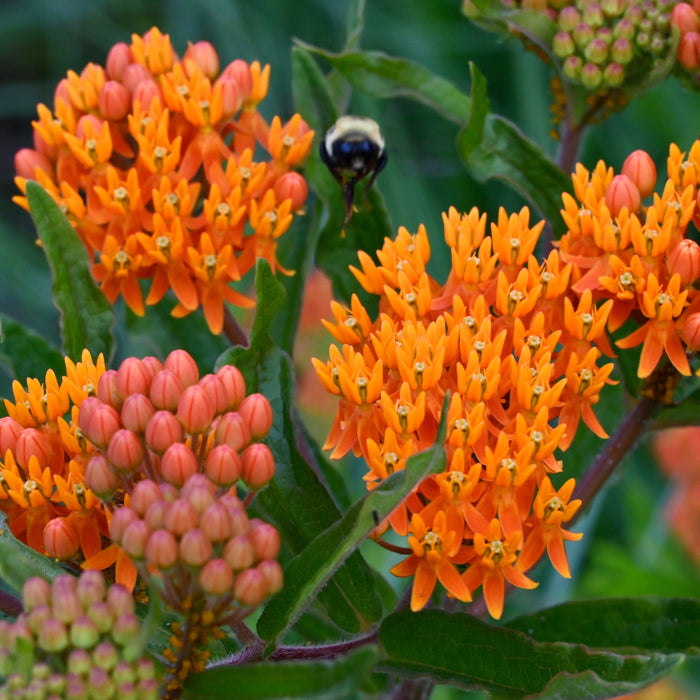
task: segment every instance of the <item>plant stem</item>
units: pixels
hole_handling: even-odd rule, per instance
[[[239,345],[245,347],[248,345],[248,337],[238,323],[228,308],[224,307],[224,321],[223,332],[226,337],[231,341],[232,345]]]
[[[0,612],[1,612],[11,617],[16,617],[21,613],[23,608],[21,600],[7,592],[0,590]]]
[[[332,644],[313,646],[292,646],[280,647],[270,655],[269,659],[276,660],[303,659],[316,658],[328,659],[346,653],[364,645],[377,643],[378,639],[378,631],[375,630],[366,636]]]

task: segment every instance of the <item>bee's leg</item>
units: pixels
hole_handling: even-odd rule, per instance
[[[346,209],[345,224],[349,221],[353,213],[354,195],[355,180],[350,180],[349,182],[345,183],[344,187],[345,191],[345,199]]]

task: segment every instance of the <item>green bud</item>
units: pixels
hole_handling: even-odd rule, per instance
[[[560,13],[558,19],[559,28],[563,31],[570,32],[581,22],[581,16],[577,9],[572,5],[563,8]]]
[[[603,79],[606,85],[610,87],[619,87],[624,82],[625,76],[625,72],[622,66],[618,63],[612,62],[605,67],[603,74]]]
[[[595,33],[593,27],[585,22],[581,22],[575,27],[573,35],[576,42],[579,47],[584,48],[594,37]]]
[[[667,50],[667,42],[665,38],[656,32],[651,38],[650,49],[652,53],[656,56],[661,56],[666,54]]]
[[[604,40],[595,38],[587,45],[584,51],[584,55],[589,62],[599,65],[606,61],[608,53],[608,45]]]
[[[71,624],[70,636],[72,644],[76,647],[84,649],[92,649],[98,642],[100,638],[100,633],[94,622],[86,615],[82,615]]]
[[[580,79],[583,85],[589,90],[593,90],[599,87],[602,81],[602,71],[598,66],[592,63],[586,63],[581,70],[581,74]]]
[[[611,46],[610,55],[612,60],[622,65],[625,65],[631,61],[634,55],[634,51],[631,42],[625,38],[617,38]]]
[[[575,44],[571,35],[567,32],[559,31],[554,37],[552,47],[555,55],[560,58],[565,58],[573,54],[575,50]]]
[[[623,18],[616,23],[613,29],[613,36],[616,38],[622,38],[630,40],[634,38],[636,31],[634,24],[628,19]]]
[[[582,17],[583,22],[590,24],[593,27],[599,27],[603,25],[605,20],[602,8],[597,2],[590,2],[584,6]]]
[[[601,7],[604,13],[608,17],[616,17],[620,16],[625,8],[625,4],[624,0],[601,0]]]
[[[63,651],[68,645],[69,641],[68,632],[64,623],[55,618],[47,618],[42,624],[38,634],[38,644],[40,648],[47,652],[52,653]]]
[[[624,14],[624,18],[629,20],[633,25],[638,26],[642,20],[644,16],[641,6],[635,4],[628,7]]]
[[[570,56],[564,61],[563,68],[564,77],[571,81],[579,81],[583,62],[579,56]]]

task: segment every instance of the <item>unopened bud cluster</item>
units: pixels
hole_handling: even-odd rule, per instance
[[[0,690],[0,699],[68,698],[74,700],[93,698],[119,698],[123,700],[154,700],[159,697],[159,684],[154,663],[138,649],[139,621],[134,612],[134,602],[130,593],[120,585],[107,586],[100,572],[87,570],[78,578],[62,574],[50,584],[38,577],[29,578],[23,586],[23,611],[15,622],[0,621],[0,674],[5,678]]]

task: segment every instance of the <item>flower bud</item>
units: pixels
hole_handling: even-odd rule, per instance
[[[594,90],[600,86],[603,77],[602,72],[598,66],[592,63],[585,63],[581,70],[580,79],[583,86],[590,90]]]
[[[120,417],[116,410],[111,406],[102,402],[98,399],[91,397],[80,403],[78,421],[80,429],[90,442],[102,449],[106,448],[112,436],[121,426]]]
[[[69,674],[73,674],[77,676],[87,676],[92,665],[92,659],[90,654],[83,649],[74,649],[69,652],[67,663],[67,669]]]
[[[69,639],[68,632],[64,623],[57,619],[49,617],[45,620],[39,629],[37,641],[39,647],[46,652],[50,654],[58,653],[64,650],[68,645]]]
[[[119,615],[115,621],[111,636],[115,643],[121,646],[125,646],[136,639],[140,631],[140,623],[138,618],[133,612]]]
[[[257,560],[276,559],[279,554],[281,543],[280,536],[276,528],[269,524],[261,521],[255,524],[251,523],[251,528],[249,536],[255,550]]]
[[[562,9],[558,18],[558,24],[561,31],[570,32],[581,22],[581,15],[574,5],[568,5]]]
[[[692,285],[700,276],[700,245],[691,239],[683,239],[676,245],[668,256],[667,265],[670,275],[679,274],[683,285],[688,286]]]
[[[587,23],[582,21],[573,29],[573,36],[576,43],[580,48],[585,48],[588,43],[594,38],[595,34],[594,29]]]
[[[164,480],[176,487],[181,487],[193,475],[197,472],[198,468],[197,459],[191,449],[183,443],[174,443],[166,450],[161,459],[160,471]]]
[[[261,572],[256,569],[247,569],[239,574],[235,579],[234,584],[234,594],[239,603],[244,606],[255,607],[261,604],[268,594],[268,587],[266,579]]]
[[[625,69],[618,63],[612,62],[605,66],[603,73],[603,82],[610,87],[619,87],[624,82],[625,76]]]
[[[105,83],[100,91],[99,98],[99,108],[101,113],[110,121],[119,121],[125,118],[129,111],[131,106],[131,94],[125,86],[115,80],[110,80]]]
[[[37,180],[36,172],[37,168],[53,178],[53,168],[52,161],[45,154],[33,149],[27,148],[23,148],[16,153],[14,159],[15,170],[17,175],[28,180]]]
[[[113,615],[106,601],[102,600],[97,600],[88,607],[86,609],[87,614],[94,623],[101,635],[109,633],[113,624]]]
[[[143,518],[151,530],[164,529],[165,527],[165,516],[171,504],[165,499],[161,499],[151,504],[146,511]]]
[[[227,487],[232,485],[240,478],[242,465],[239,454],[227,444],[222,444],[214,447],[206,458],[205,467],[205,473],[218,487]]]
[[[181,395],[184,389],[184,385],[178,376],[173,372],[165,368],[155,375],[151,384],[149,396],[154,406],[158,409],[172,411],[176,410]]]
[[[99,642],[100,634],[95,624],[88,615],[80,615],[72,624],[70,630],[70,639],[73,646],[85,649],[91,649]]]
[[[198,567],[204,565],[213,555],[213,547],[211,541],[205,536],[201,530],[196,528],[190,530],[183,535],[180,541],[179,548],[181,561],[190,566]]]
[[[69,590],[64,590],[58,593],[54,590],[52,597],[52,608],[53,616],[66,624],[70,624],[84,614],[82,603],[76,591],[73,589]]]
[[[571,81],[578,81],[580,78],[583,62],[579,56],[569,56],[564,62],[562,68],[564,76]]]
[[[635,25],[628,19],[624,18],[615,23],[613,30],[613,36],[617,39],[625,39],[631,42],[631,41],[635,36],[636,30]]]
[[[108,671],[115,667],[119,659],[119,654],[111,642],[103,641],[96,646],[93,652],[92,656],[94,664],[99,668]]]
[[[232,589],[234,577],[230,566],[222,558],[215,558],[207,562],[202,568],[199,574],[199,582],[203,591],[208,595],[217,596],[227,593]]]
[[[208,374],[200,378],[199,385],[204,391],[213,405],[215,416],[224,413],[228,408],[228,402],[229,400],[226,387],[220,377],[215,374]]]
[[[119,479],[106,457],[100,454],[92,456],[87,463],[85,471],[85,482],[87,487],[99,498],[103,500],[108,500],[112,496],[119,486]]]
[[[49,466],[53,457],[54,452],[48,439],[40,430],[33,428],[25,428],[20,434],[17,439],[15,451],[16,462],[27,471],[32,456],[36,458],[40,467],[42,470]]]
[[[146,554],[147,547],[152,533],[145,521],[141,520],[135,520],[125,527],[121,542],[121,548],[129,557],[135,560],[142,560]]]
[[[32,634],[37,635],[45,621],[52,618],[51,604],[44,605],[36,605],[31,612],[27,614],[25,620],[30,631],[30,639]]]
[[[97,398],[103,403],[110,405],[120,411],[123,402],[118,392],[117,383],[118,372],[113,369],[109,369],[104,372],[98,381],[97,394]],[[85,402],[85,400],[81,406],[81,411]]]
[[[140,83],[146,80],[152,80],[152,75],[146,67],[139,63],[130,63],[124,70],[122,78],[122,82],[129,90],[133,94]]]
[[[640,193],[636,186],[628,176],[620,174],[613,177],[607,189],[605,196],[605,202],[612,215],[617,217],[625,206],[630,213],[634,213],[638,211],[641,205],[641,198]]]
[[[229,75],[221,75],[217,80],[215,84],[215,89],[219,88],[221,95],[222,111],[224,116],[231,117],[235,115],[239,110],[242,104],[242,99],[239,86],[236,80]]]
[[[261,488],[270,481],[274,474],[275,466],[274,456],[267,445],[260,443],[254,443],[245,449],[241,455],[242,469],[242,477],[247,486],[254,490]]]
[[[273,423],[273,414],[271,405],[265,396],[257,392],[246,397],[239,407],[238,412],[248,425],[252,439],[258,440],[265,437],[268,433]]]
[[[214,502],[203,512],[199,522],[199,526],[204,535],[211,541],[215,543],[227,540],[233,536],[232,527],[232,518],[227,508],[221,503]]]
[[[125,42],[119,42],[113,46],[109,51],[106,59],[105,66],[106,75],[111,79],[121,81],[123,78],[126,68],[132,63],[133,59],[130,47]]]
[[[106,591],[106,587],[104,577],[100,571],[94,570],[85,570],[77,580],[76,591],[84,608],[87,610],[89,606],[98,601],[103,601]]]
[[[241,101],[247,99],[251,94],[253,86],[253,80],[250,66],[244,61],[240,59],[236,59],[227,66],[221,74],[233,77],[236,81],[239,87],[239,92],[241,96]]]
[[[694,312],[682,318],[682,324],[681,336],[683,341],[691,352],[700,350],[700,312]]]
[[[216,374],[223,383],[227,397],[227,403],[226,408],[230,410],[234,410],[239,406],[241,401],[245,398],[246,392],[246,388],[244,379],[240,371],[234,365],[224,365],[218,370]]]
[[[148,422],[155,412],[154,406],[151,402],[145,395],[137,393],[129,395],[125,400],[121,410],[121,421],[125,428],[140,435],[144,433]]]
[[[48,556],[63,560],[72,559],[77,553],[80,546],[80,536],[77,529],[70,520],[62,517],[56,517],[49,521],[44,528],[43,535],[44,546]]]
[[[24,610],[29,613],[36,607],[40,605],[49,605],[51,598],[51,587],[45,580],[37,576],[26,579],[22,589],[22,601]]]
[[[157,373],[161,371],[164,367],[162,362],[158,358],[154,356],[146,356],[142,358],[142,362],[148,373],[150,377],[151,382]]]
[[[159,485],[154,481],[150,479],[144,479],[136,484],[132,489],[130,503],[131,508],[142,518],[147,510],[153,503],[162,499],[162,494]]]
[[[687,32],[681,39],[678,48],[678,59],[685,67],[693,70],[700,66],[700,33],[696,32]]]
[[[700,22],[697,13],[690,4],[684,2],[680,2],[673,6],[670,16],[670,22],[679,29],[681,36],[683,36],[689,32],[698,32],[700,29]]]
[[[242,451],[251,441],[251,434],[249,424],[238,412],[232,411],[225,414],[221,419],[217,425],[215,435],[217,444],[225,444],[237,452]]]
[[[299,211],[304,205],[308,195],[308,186],[305,179],[301,174],[292,171],[284,174],[275,183],[274,190],[276,201],[281,203],[289,199],[291,202],[292,211]]]
[[[141,441],[135,433],[129,430],[123,429],[119,429],[112,437],[109,443],[107,451],[107,456],[110,462],[119,473],[126,474],[130,473],[140,465],[143,459],[144,453]]]
[[[131,594],[124,586],[117,584],[112,584],[107,591],[107,602],[115,618],[119,617],[126,614],[133,614],[135,607],[134,599]]]
[[[598,65],[604,63],[607,58],[608,52],[608,45],[605,40],[596,37],[587,44],[584,50],[585,58],[590,62]]]
[[[170,411],[156,411],[147,424],[145,434],[146,441],[151,450],[158,454],[162,454],[169,446],[182,440],[182,427],[176,418]]]
[[[121,506],[113,512],[110,522],[110,537],[116,544],[121,544],[125,530],[133,522],[139,520],[139,517],[135,510],[127,506]]]
[[[653,192],[656,184],[657,176],[656,166],[649,154],[642,150],[636,150],[627,157],[621,169],[621,173],[629,178],[636,186],[639,191],[641,197],[649,197]]]
[[[164,367],[174,372],[181,380],[185,388],[197,383],[199,376],[199,370],[193,358],[185,350],[175,350],[169,354],[164,363]]]
[[[187,498],[179,498],[173,502],[169,504],[164,516],[163,527],[173,534],[176,537],[180,537],[189,531],[198,526],[199,520],[199,514]]]
[[[178,403],[177,412],[177,418],[185,430],[189,434],[200,434],[206,432],[210,427],[214,417],[214,406],[207,393],[199,384],[195,384],[186,388],[183,392]]]
[[[6,416],[0,419],[0,459],[3,459],[8,449],[15,453],[18,438],[24,429],[20,423],[11,417]]]
[[[190,59],[197,65],[205,76],[210,80],[214,80],[218,74],[220,66],[218,54],[212,44],[207,41],[200,41],[189,45],[182,60]]]
[[[151,379],[149,371],[140,359],[135,357],[129,357],[122,362],[117,373],[117,388],[123,400],[132,393],[148,394]]]
[[[618,38],[611,44],[610,55],[612,60],[622,65],[628,64],[634,56],[634,49],[629,39],[623,38]]]
[[[626,0],[601,0],[601,7],[606,17],[617,17],[621,15],[627,5]]]
[[[267,583],[268,591],[268,595],[274,594],[282,589],[284,576],[281,566],[277,561],[271,560],[263,560],[256,566],[256,570],[260,572]]]
[[[149,566],[153,566],[157,569],[167,569],[171,567],[176,563],[178,555],[178,545],[174,536],[166,530],[162,529],[154,532],[150,536],[146,545],[146,560]]]
[[[594,27],[601,27],[604,23],[604,14],[600,5],[595,2],[587,2],[583,8],[582,21]]]
[[[222,556],[234,571],[241,571],[250,567],[257,561],[255,549],[250,537],[246,534],[240,534],[229,539],[224,548]]]

